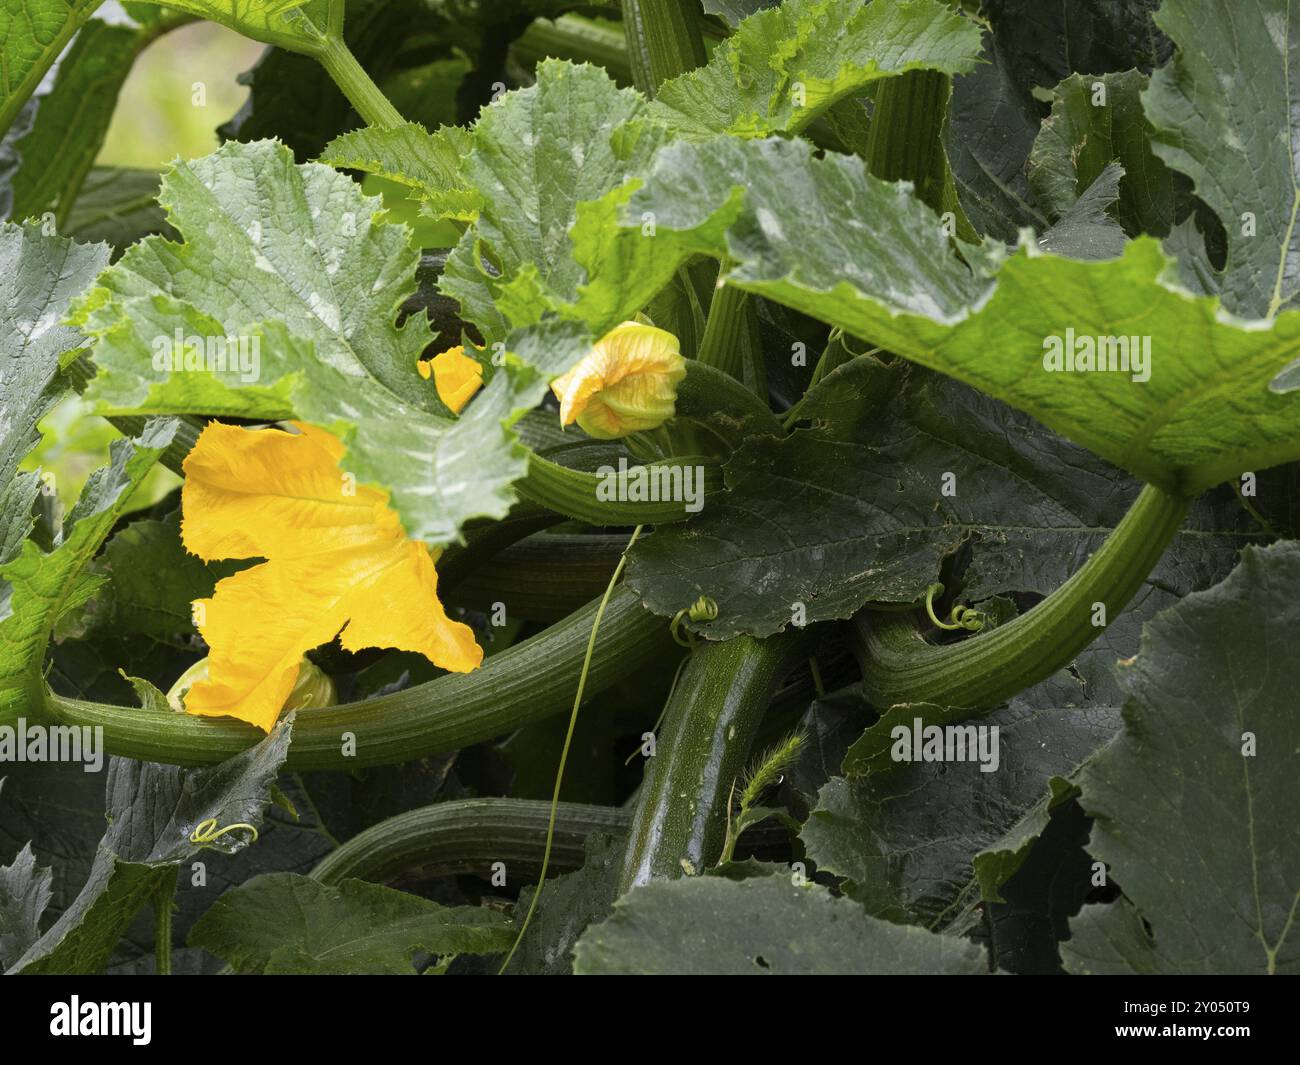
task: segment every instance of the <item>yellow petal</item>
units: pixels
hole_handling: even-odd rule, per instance
[[[427,380],[432,372],[438,396],[453,412],[459,413],[472,396],[481,388],[483,375],[481,364],[464,353],[463,346],[456,346],[438,354],[433,359],[420,361],[417,365],[418,372]]]
[[[674,415],[677,386],[684,377],[687,369],[676,336],[663,330],[636,322],[625,322],[604,336],[576,366],[553,382],[551,387],[561,406],[561,425],[576,421],[589,435],[605,440],[655,428]]]
[[[200,630],[210,649],[208,678],[195,683],[184,700],[187,713],[237,717],[269,731],[294,686],[303,653],[341,634],[344,648],[389,647],[421,653],[442,668],[463,673],[478,667],[483,656],[469,627],[449,619],[437,597],[437,576],[426,546],[408,539],[384,491],[353,484],[337,466],[345,447],[328,432],[301,424],[297,435],[274,429],[251,430],[211,422],[205,429],[184,463],[182,539],[187,549],[205,559],[258,556],[267,560],[218,583],[213,598],[202,601],[205,617]]]

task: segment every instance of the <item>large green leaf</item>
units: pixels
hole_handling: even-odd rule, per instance
[[[933,934],[919,928],[894,925],[867,916],[858,905],[813,885],[796,886],[788,875],[737,880],[714,877],[692,877],[648,884],[619,899],[609,920],[588,929],[576,946],[575,971],[580,974],[802,975],[823,974],[895,975],[914,974],[977,974],[985,969],[982,951],[961,940]]]
[[[224,893],[192,929],[188,942],[226,959],[241,973],[337,975],[414,974],[413,955],[418,951],[444,955],[498,953],[509,949],[516,933],[504,914],[478,907],[448,907],[387,887],[352,879],[331,887],[305,876],[276,873],[262,875]]]
[[[1092,75],[1135,69],[1147,72],[1169,55],[1171,44],[1153,25],[1151,17],[1160,0],[1076,0],[1063,4],[1045,4],[1040,0],[981,0],[980,9],[992,31],[986,38],[982,61],[969,73],[955,76],[944,139],[963,209],[979,231],[1011,243],[1022,225],[1043,229],[1048,222],[1027,183],[1027,160],[1048,108],[1040,101],[1042,93],[1075,72]]]
[[[1300,108],[1290,87],[1292,62],[1300,61],[1300,33],[1292,29],[1292,0],[1164,0],[1155,21],[1179,46],[1172,61],[1154,74],[1142,101],[1155,130],[1154,152],[1167,164],[1191,178],[1197,195],[1219,216],[1227,235],[1227,263],[1221,282],[1225,308],[1243,317],[1261,318],[1295,306],[1300,293],[1300,233],[1295,225],[1300,198],[1300,166],[1291,147],[1300,129]]]
[[[484,111],[474,128],[473,148],[464,163],[463,177],[482,198],[481,214],[450,255],[439,288],[461,302],[463,317],[475,324],[490,342],[504,340],[511,328],[534,324],[550,309],[577,302],[585,284],[589,286],[602,266],[570,243],[569,231],[580,215],[579,204],[604,197],[646,166],[663,133],[649,122],[637,120],[645,110],[646,100],[633,90],[619,89],[601,68],[548,59],[538,66],[536,85],[507,94]],[[588,298],[575,314],[601,333],[641,306],[625,300],[603,302]],[[611,272],[619,284],[624,264]]]
[[[1123,517],[1136,488],[1126,475],[985,395],[937,375],[884,366],[865,356],[833,372],[809,395],[802,411],[815,425],[783,439],[751,437],[726,466],[727,491],[706,496],[703,511],[683,525],[659,528],[632,550],[628,579],[652,609],[669,617],[704,594],[718,603],[718,617],[691,627],[715,640],[740,633],[768,635],[799,619],[804,623],[846,618],[867,601],[914,602],[938,577],[942,558],[973,536],[977,547],[961,593],[966,601],[1012,592],[1049,595],[1079,567]],[[1198,514],[1176,538],[1158,574],[1168,585],[1190,589],[1215,578],[1247,537],[1215,534],[1218,524]]]
[[[60,374],[61,357],[84,346],[81,334],[61,324],[71,301],[84,291],[107,262],[109,250],[105,245],[81,245],[65,238],[45,235],[38,224],[20,225],[0,224],[0,353],[0,493],[10,485],[24,456],[41,440],[36,425],[70,385]]]
[[[270,791],[289,748],[292,722],[285,720],[258,744],[216,766],[193,770],[113,758],[108,772],[105,816],[110,824],[98,846],[87,882],[71,905],[9,971],[32,974],[100,972],[133,917],[167,879],[176,877],[178,867],[208,847],[229,854],[248,846],[250,834],[243,828],[200,844],[190,838],[207,820],[219,827],[241,824],[259,826],[270,799]]]
[[[846,877],[845,894],[861,902],[872,916],[942,928],[954,921],[962,908],[982,897],[973,859],[1018,828],[1023,820],[1046,813],[1049,779],[1069,776],[1115,734],[1119,724],[1115,709],[1034,707],[1018,701],[979,722],[979,726],[999,729],[1000,756],[992,771],[984,772],[977,761],[918,763],[862,779],[833,778],[823,789],[800,837],[818,869]],[[1015,849],[1014,861],[999,869],[995,884],[1007,880],[1029,850],[1022,844]],[[1028,843],[1042,830],[1038,824]],[[983,894],[996,898],[996,889]]]
[[[974,274],[945,249],[937,221],[898,187],[872,179],[856,159],[816,158],[799,141],[727,141],[704,144],[672,143],[659,153],[643,187],[629,200],[627,226],[647,210],[689,247],[693,233],[710,234],[695,245],[705,251],[716,229],[715,213],[733,211],[738,187],[745,188],[745,208],[729,227],[723,252],[738,262],[728,282],[798,309],[963,381],[1035,415],[1041,422],[1147,481],[1190,495],[1236,475],[1300,457],[1300,393],[1271,390],[1270,383],[1300,354],[1300,315],[1283,314],[1267,326],[1227,318],[1212,298],[1196,298],[1166,280],[1170,264],[1154,238],[1132,240],[1118,259],[1086,263],[1043,254],[1026,245],[995,269],[984,256]],[[1047,355],[1073,338],[1090,338],[1093,352],[1109,350],[1117,366],[1119,339],[1141,351],[1149,340],[1150,356],[1121,370],[1054,372]]]
[[[212,413],[264,419],[300,418],[336,432],[349,447],[342,465],[361,481],[388,487],[408,535],[440,545],[454,541],[469,517],[503,517],[514,498],[508,486],[526,471],[526,456],[506,425],[536,403],[545,388],[545,378],[513,358],[454,421],[415,367],[432,335],[423,313],[395,326],[399,306],[413,289],[419,256],[407,243],[405,228],[372,221],[380,202],[364,196],[349,178],[317,163],[295,166],[285,147],[261,141],[250,145],[232,143],[196,163],[180,163],[164,179],[161,198],[187,242],[178,245],[153,236],[128,250],[73,311],[95,338],[98,373],[86,393],[102,413]],[[169,353],[176,330],[209,343],[241,337],[249,354],[258,344],[258,364],[172,371],[165,359],[154,364],[160,345]],[[514,350],[558,373],[584,351],[582,344],[561,345],[548,333]]]
[[[1248,549],[1239,568],[1221,585],[1186,598],[1146,627],[1140,654],[1126,672],[1130,696],[1124,707],[1124,732],[1077,777],[1083,807],[1095,820],[1089,852],[1106,864],[1125,896],[1113,905],[1086,907],[1072,925],[1072,939],[1063,946],[1067,967],[1082,972],[1204,973],[1300,973],[1300,939],[1295,933],[1300,863],[1291,813],[1300,801],[1295,765],[1300,729],[1293,707],[1300,671],[1291,635],[1300,619],[1295,593],[1300,584],[1300,546],[1290,540],[1266,549]]]
[[[972,70],[980,50],[980,27],[935,0],[911,0],[865,5],[855,0],[787,0],[778,8],[761,11],[742,21],[733,36],[716,49],[708,65],[661,84],[656,93],[655,112],[680,131],[703,135],[723,133],[751,136],[800,131],[840,99],[864,93],[874,81],[917,69],[934,69],[950,74]]]

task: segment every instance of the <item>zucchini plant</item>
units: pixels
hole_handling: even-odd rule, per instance
[[[1300,244],[1289,0],[1116,0],[1079,19],[1025,0],[503,0],[169,0],[15,0],[1,16],[0,322],[0,965],[9,973],[1162,973],[1300,972],[1295,689],[1300,685]],[[188,47],[175,30],[204,21],[264,44],[244,107],[217,129],[211,154],[133,170],[103,165],[119,91],[144,50]]]

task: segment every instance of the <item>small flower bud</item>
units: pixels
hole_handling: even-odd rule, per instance
[[[552,383],[552,390],[561,403],[561,425],[576,421],[592,438],[612,439],[655,429],[674,415],[677,387],[686,374],[686,362],[680,353],[679,341],[674,335],[656,327],[628,321],[607,333],[577,365]]]

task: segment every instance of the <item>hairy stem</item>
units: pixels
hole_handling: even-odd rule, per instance
[[[358,62],[341,37],[329,35],[315,56],[364,121],[370,126],[389,127],[401,125],[405,120]]]
[[[865,610],[854,619],[862,638],[862,666],[866,695],[881,713],[898,703],[930,703],[942,707],[989,709],[1067,665],[1120,612],[1153,569],[1182,522],[1190,501],[1148,484],[1113,533],[1087,563],[1050,596],[1013,621],[988,632],[942,646],[925,642],[909,613]]]

